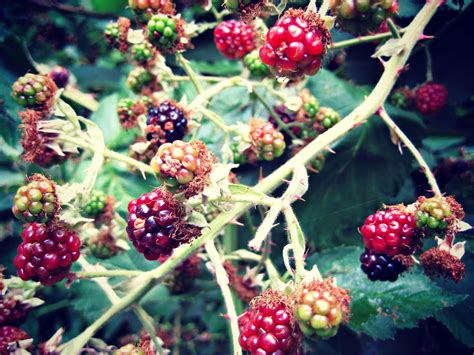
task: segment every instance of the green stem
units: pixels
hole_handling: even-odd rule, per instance
[[[328,11],[329,9],[330,4],[330,0],[323,0],[323,1],[320,7],[318,14],[322,17],[324,17]]]
[[[237,355],[241,355],[242,351],[239,342],[239,330],[236,311],[231,291],[229,287],[229,280],[219,253],[215,246],[214,241],[210,240],[205,245],[206,251],[214,268],[217,282],[221,290],[226,307],[231,329],[232,337],[233,354]]]
[[[153,318],[144,310],[142,306],[136,304],[133,308],[136,315],[137,315],[146,331],[148,332],[152,341],[155,346],[157,354],[163,354],[162,341],[158,338],[156,334],[156,330],[154,325]]]
[[[336,50],[362,44],[376,41],[389,38],[393,36],[392,32],[386,32],[378,34],[359,37],[352,39],[337,42],[332,44],[328,49],[331,50]],[[407,31],[407,27],[402,29],[398,30],[399,33],[403,33]]]
[[[141,275],[144,271],[134,270],[104,270],[102,271],[84,271],[76,272],[75,275],[79,278],[85,278],[90,279],[88,278],[110,277],[133,277]]]
[[[282,183],[287,176],[292,172],[295,166],[305,165],[321,151],[357,126],[365,121],[381,107],[389,94],[401,70],[404,66],[414,46],[420,37],[425,27],[443,0],[431,0],[424,5],[407,29],[403,37],[405,44],[405,50],[394,56],[386,63],[384,72],[370,95],[353,111],[340,122],[327,131],[320,135],[293,157],[256,185],[255,189],[261,193],[269,193]],[[116,314],[128,307],[145,294],[154,286],[154,282],[163,278],[186,259],[190,255],[207,242],[216,238],[223,227],[254,205],[250,203],[237,203],[231,211],[219,215],[211,222],[206,232],[188,244],[183,245],[174,250],[170,258],[155,269],[144,273],[137,278],[139,287],[134,289],[100,316],[96,321],[75,338],[62,346],[62,350],[72,354],[79,352],[91,337],[109,320]],[[222,90],[222,86],[233,86],[232,82],[241,83],[240,79],[231,78],[216,85],[197,101],[206,100],[207,95],[213,91],[217,94]]]
[[[290,242],[293,252],[294,259],[296,272],[295,275],[295,282],[299,283],[303,279],[305,271],[304,253],[305,251],[305,241],[303,233],[295,214],[291,206],[288,206],[282,210],[285,217],[287,225]]]
[[[189,77],[195,88],[198,94],[201,94],[203,91],[200,81],[197,75],[194,71],[189,64],[189,62],[183,57],[181,53],[177,52],[179,53],[176,53],[176,58],[186,73]]]
[[[383,108],[379,111],[379,115],[382,119],[389,127],[400,139],[416,160],[420,166],[427,179],[430,186],[435,196],[442,196],[442,193],[438,185],[433,173],[426,162],[421,154],[415,146],[402,130],[400,129]]]
[[[387,24],[393,37],[396,38],[401,38],[401,36],[398,29],[395,24],[391,18],[388,18],[387,20]]]
[[[212,111],[207,109],[203,107],[198,108],[198,110],[207,118],[222,130],[226,133],[230,131],[230,127],[226,125],[223,119],[217,114]]]
[[[275,120],[280,130],[283,130],[294,140],[298,139],[287,125],[282,121],[280,117],[270,106],[266,101],[257,91],[253,91],[253,95],[259,100],[269,113]]]

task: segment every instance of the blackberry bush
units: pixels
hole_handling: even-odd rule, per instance
[[[79,258],[81,242],[75,232],[62,225],[46,225],[35,223],[31,223],[26,225],[22,233],[22,243],[18,246],[17,253],[14,259],[14,264],[17,269],[18,275],[23,280],[29,280],[38,281],[47,286],[52,285],[67,277],[72,264]]]

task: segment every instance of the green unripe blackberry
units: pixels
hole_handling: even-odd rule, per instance
[[[121,124],[124,128],[129,129],[134,127],[137,125],[139,116],[147,113],[147,108],[151,103],[150,99],[146,96],[143,96],[137,99],[127,98],[122,99],[118,102],[117,109],[117,113]]]
[[[395,90],[391,96],[390,99],[391,103],[395,106],[402,109],[409,109],[414,107],[415,101],[415,93],[407,87],[405,86],[406,87],[401,87]]]
[[[323,280],[313,281],[307,284],[303,284],[297,293],[296,310],[295,315],[300,328],[304,335],[310,337],[317,336],[325,339],[335,335],[341,323],[349,318],[349,307],[350,297],[347,290],[335,285],[333,279]]]
[[[117,21],[109,23],[106,27],[104,31],[104,35],[106,40],[109,45],[116,48],[124,54],[128,49],[128,42],[127,38],[131,25],[131,21],[127,18],[123,17],[119,17]]]
[[[318,113],[320,109],[320,104],[316,97],[313,96],[309,91],[310,90],[304,89],[300,94],[301,99],[302,97],[303,104],[302,108],[304,112],[303,112],[305,116],[311,118],[309,119],[314,119]]]
[[[27,74],[19,78],[12,86],[12,96],[17,103],[25,107],[34,108],[44,106],[48,106],[57,91],[57,87],[49,76],[38,74],[27,73]]]
[[[263,160],[270,161],[281,156],[286,148],[286,145],[284,137],[282,133],[275,129],[272,123],[257,118],[250,121],[250,134],[252,145],[252,149],[259,160]]]
[[[88,202],[87,203],[84,207],[84,209],[85,213],[89,216],[95,217],[99,215],[104,211],[107,204],[107,196],[104,192],[97,190],[92,191],[92,192]]]
[[[257,77],[263,77],[268,76],[270,72],[268,66],[261,60],[257,49],[248,54],[244,57],[244,61],[245,65],[249,70],[252,76]]]
[[[341,120],[341,118],[338,112],[337,113],[334,109],[327,107],[321,107],[318,112],[316,116],[317,123],[318,121],[320,125],[320,133],[321,133],[327,130],[336,124]]]
[[[35,174],[29,179],[29,183],[19,188],[14,198],[12,211],[16,218],[24,222],[30,222],[46,223],[54,219],[58,211],[59,207],[55,190],[55,184],[54,182],[39,174]]]
[[[449,224],[449,220],[452,219],[452,214],[451,207],[448,201],[443,197],[435,197],[431,198],[425,199],[418,204],[415,216],[417,227],[421,228],[426,227],[432,230],[443,230],[447,228]]]
[[[120,40],[121,35],[119,26],[117,22],[112,22],[108,24],[107,23],[105,30],[104,29],[104,34],[108,42],[113,43]]]
[[[130,89],[136,93],[140,93],[143,89],[152,84],[153,79],[153,75],[149,71],[142,67],[137,67],[132,70],[129,74],[127,81],[127,85],[128,85]]]
[[[239,146],[238,142],[236,142],[232,144],[230,148],[231,148],[233,158],[233,162],[236,164],[241,164],[239,165],[245,164],[248,162],[248,158],[244,151],[243,152],[239,151]]]
[[[177,42],[179,41],[179,37],[177,29],[177,22],[174,17],[163,14],[157,14],[152,16],[148,23],[147,27],[147,31],[148,39],[156,46],[161,49],[169,50],[176,46]]]
[[[155,58],[155,50],[152,45],[148,42],[141,42],[143,43],[134,44],[131,48],[131,53],[134,60],[138,63],[144,65],[148,63]]]

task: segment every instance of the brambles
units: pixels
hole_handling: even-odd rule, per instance
[[[17,254],[14,259],[14,264],[17,269],[19,278],[26,280],[40,281],[43,285],[49,286],[62,280],[68,275],[71,265],[80,257],[80,240],[76,233],[62,225],[50,225],[48,226],[36,223],[26,224],[21,237],[23,241],[18,247]]]
[[[147,24],[147,35],[150,42],[158,48],[161,52],[168,53],[174,53],[177,51],[181,51],[185,49],[189,43],[189,38],[185,35],[184,28],[184,20],[178,18],[170,15],[162,14],[158,14],[151,17]]]
[[[254,50],[244,56],[244,63],[245,65],[248,69],[252,77],[253,76],[259,78],[268,76],[270,72],[268,67],[260,58],[258,50]]]
[[[212,153],[208,151],[204,143],[197,141],[185,142],[177,140],[172,143],[165,143],[160,146],[155,156],[151,161],[150,166],[157,175],[158,179],[166,186],[173,189],[183,190],[188,198],[201,192],[207,184],[207,180],[212,169],[215,157]]]
[[[428,82],[418,88],[415,93],[416,101],[416,105],[421,114],[428,115],[435,115],[442,109],[446,106],[448,97],[448,92],[445,86],[441,84],[430,82]]]
[[[105,38],[108,44],[123,53],[127,52],[129,45],[127,39],[128,33],[131,26],[131,23],[129,19],[123,17],[119,17],[117,22],[112,22],[107,25],[104,32]]]
[[[248,53],[255,49],[255,38],[254,29],[250,26],[242,22],[233,20],[221,22],[214,30],[214,41],[218,50],[228,59],[241,59]]]
[[[349,32],[355,35],[366,34],[370,32],[375,32],[382,25],[384,21],[395,16],[398,11],[399,6],[397,0],[385,0],[381,2],[373,0],[351,0],[347,1],[343,0],[331,0],[330,5],[331,11],[333,16],[336,16],[336,24],[343,30]]]
[[[413,215],[404,211],[403,209],[394,208],[390,208],[386,210],[381,210],[367,217],[364,224],[360,229],[364,242],[365,247],[372,252],[379,254],[386,254],[390,256],[394,256],[399,254],[408,255],[413,253],[417,243],[417,232],[416,230],[417,224]]]
[[[302,10],[289,9],[284,15],[267,33],[266,40],[259,52],[262,60],[276,75],[296,79],[306,75],[315,75],[319,70],[331,39],[330,34],[324,23],[317,14],[311,12],[307,13]]]
[[[34,222],[45,223],[53,220],[57,213],[59,208],[58,199],[55,192],[56,186],[54,182],[39,174],[36,174],[28,179],[28,184],[19,188],[15,196],[13,204],[12,211],[16,218],[24,222]]]
[[[200,229],[196,227],[186,224],[185,219],[186,214],[184,208],[181,203],[174,198],[173,195],[164,188],[158,188],[131,201],[128,206],[128,223],[126,229],[129,237],[137,251],[141,253],[149,260],[157,260],[163,256],[169,256],[176,247],[189,241],[200,234]]]
[[[259,160],[265,160],[270,161],[281,156],[286,148],[285,140],[283,134],[276,130],[272,124],[261,119],[256,119],[250,120],[250,127],[251,149]]]
[[[19,328],[14,327],[10,326],[4,326],[0,328],[0,353],[5,354],[14,354],[22,350],[20,349],[25,349],[30,348],[31,342],[26,340],[31,338],[26,332]]]
[[[158,106],[154,106],[149,109],[146,123],[147,125],[145,129],[146,139],[153,144],[158,146],[167,142],[171,143],[176,140],[182,140],[188,131],[188,113],[177,103],[172,100],[163,100]]]
[[[12,95],[15,101],[20,105],[29,108],[46,109],[46,110],[50,108],[57,90],[57,87],[53,80],[47,75],[35,74],[27,73],[16,81],[12,86]]]
[[[64,88],[68,85],[69,81],[70,74],[68,70],[66,68],[59,66],[55,66],[49,73],[49,75],[54,82],[58,88]]]
[[[239,317],[238,321],[240,333],[239,342],[243,350],[247,351],[251,354],[269,354],[274,353],[289,354],[293,354],[297,353],[301,340],[301,336],[293,318],[294,308],[289,298],[282,293],[273,289],[269,289],[252,300],[250,309],[249,309]]]
[[[142,24],[146,24],[154,14],[160,13],[164,14],[175,15],[175,10],[173,2],[169,0],[129,0],[129,5],[135,15],[138,22]]]
[[[387,255],[381,254],[377,254],[368,250],[367,250],[362,253],[360,258],[362,271],[367,274],[368,278],[372,281],[388,281],[393,282],[397,280],[399,275],[407,269],[402,263],[395,258]]]
[[[314,335],[324,338],[328,338],[335,335],[341,323],[348,321],[350,309],[349,305],[351,298],[349,295],[349,291],[335,285],[335,282],[332,278],[327,280],[317,280],[307,283],[302,284],[297,292],[296,301],[296,309],[295,313],[300,329],[306,336],[310,337]]]

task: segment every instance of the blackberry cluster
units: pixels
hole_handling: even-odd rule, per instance
[[[417,89],[415,93],[416,105],[421,114],[428,115],[433,115],[438,113],[442,109],[446,106],[448,97],[448,92],[445,86],[441,84],[430,82],[428,82]]]
[[[245,65],[248,69],[251,75],[251,76],[255,77],[260,78],[268,76],[270,72],[268,67],[261,59],[257,50],[254,50],[244,56],[244,63]]]
[[[31,108],[35,108],[48,107],[53,99],[57,89],[57,87],[53,80],[48,76],[45,75],[28,73],[20,78],[12,85],[12,95],[14,99],[19,105]]]
[[[38,281],[45,285],[51,285],[65,278],[68,274],[72,263],[76,261],[80,255],[80,248],[81,242],[76,233],[63,226],[48,226],[36,223],[32,223],[26,225],[22,235],[22,243],[18,246],[17,253],[14,259],[14,264],[17,269],[18,276],[25,281],[29,280]]]
[[[198,141],[186,142],[180,140],[176,140],[171,143],[165,143],[160,146],[155,156],[150,163],[151,167],[161,181],[170,188],[186,187],[188,197],[201,192],[212,169],[214,157],[207,149],[203,143]]]
[[[406,271],[406,267],[399,261],[394,258],[387,255],[374,253],[366,249],[361,255],[360,259],[362,271],[366,274],[371,281],[388,281],[393,282],[397,280],[399,275],[403,272]]]
[[[174,17],[164,14],[156,14],[151,17],[147,25],[148,37],[149,41],[156,46],[161,50],[166,51],[171,51],[177,44],[180,39],[180,35],[177,28],[177,21]]]
[[[129,238],[138,252],[142,253],[147,260],[157,260],[161,257],[170,255],[175,248],[182,244],[189,242],[189,240],[199,234],[199,229],[183,224],[185,214],[184,209],[171,193],[163,189],[154,189],[153,191],[143,194],[136,199],[131,201],[128,206],[128,222],[126,230]]]
[[[135,67],[129,74],[127,80],[127,84],[132,91],[139,94],[142,90],[150,85],[154,79],[152,74],[146,68],[142,67]]]
[[[319,133],[321,133],[327,130],[336,124],[341,120],[341,118],[338,112],[333,109],[329,107],[320,107],[319,110],[316,115],[316,122],[319,123],[318,128]]]
[[[103,191],[95,190],[91,193],[89,200],[85,206],[84,205],[84,210],[88,216],[96,217],[103,213],[107,204],[107,196]]]
[[[20,187],[15,195],[13,204],[12,211],[16,218],[24,222],[32,222],[45,223],[51,221],[56,216],[59,206],[56,195],[54,182],[39,174],[35,174],[27,185]]]
[[[432,198],[424,199],[418,203],[417,209],[415,215],[416,221],[416,225],[420,228],[427,228],[433,231],[438,230],[444,230],[448,228],[449,222],[453,214],[449,202],[443,197],[434,197]]]
[[[54,82],[58,88],[65,88],[68,84],[70,75],[69,71],[65,68],[60,66],[55,66],[49,73],[49,75]]]
[[[134,61],[141,65],[146,65],[150,63],[155,57],[155,50],[153,46],[148,42],[141,42],[143,43],[138,43],[133,45],[131,48],[131,53]]]
[[[323,338],[328,338],[336,335],[339,327],[342,322],[348,319],[350,298],[348,295],[348,290],[335,286],[332,279],[322,281],[314,281],[308,284],[304,284],[298,292],[296,303],[296,316],[300,329],[306,336],[310,337],[316,335]]]
[[[330,34],[324,23],[316,13],[306,13],[302,10],[289,9],[284,15],[267,33],[265,44],[260,49],[260,56],[263,62],[271,68],[277,75],[292,78],[298,78],[304,75],[315,75],[319,70],[321,66],[323,58],[326,52],[326,48],[330,40]]]
[[[388,209],[379,211],[367,217],[364,224],[360,229],[364,242],[366,248],[378,254],[386,254],[390,256],[400,255],[398,254],[409,255],[413,254],[418,241],[418,237],[416,229],[417,225],[415,217],[411,214],[398,209]]]
[[[147,123],[145,131],[146,135],[146,139],[156,145],[160,145],[166,143],[171,143],[177,140],[183,139],[187,132],[188,122],[187,113],[176,103],[170,100],[162,101],[159,106],[150,108],[148,112]]]
[[[270,161],[281,156],[284,152],[286,145],[283,134],[276,130],[273,124],[260,119],[253,119],[250,123],[250,128],[251,148],[259,160],[263,160]]]
[[[4,326],[0,328],[0,353],[5,355],[10,354],[17,354],[19,350],[21,352],[19,349],[18,343],[23,340],[32,338],[24,331],[22,329],[10,326]]]
[[[146,24],[150,20],[153,15],[158,13],[174,15],[175,13],[175,8],[173,2],[170,0],[129,0],[129,5],[131,9],[135,15],[137,20],[141,24]]]
[[[248,53],[255,49],[255,35],[252,27],[240,21],[232,20],[221,22],[214,30],[214,41],[218,50],[228,59],[241,59]]]
[[[349,32],[355,35],[359,35],[377,31],[380,26],[389,18],[395,16],[398,11],[399,5],[397,0],[387,0],[383,1],[369,0],[331,0],[330,5],[331,11],[333,16],[336,16],[336,24],[345,31]]]
[[[241,315],[238,320],[239,329],[240,331],[239,342],[243,350],[248,351],[251,355],[268,354],[297,354],[301,340],[301,336],[298,329],[293,319],[293,310],[287,297],[277,291],[269,289],[252,301],[251,308]]]
[[[129,129],[134,127],[137,125],[139,116],[147,112],[148,100],[147,96],[143,96],[138,99],[127,98],[121,99],[118,103],[117,108],[117,112],[119,119],[120,123],[124,128]]]

